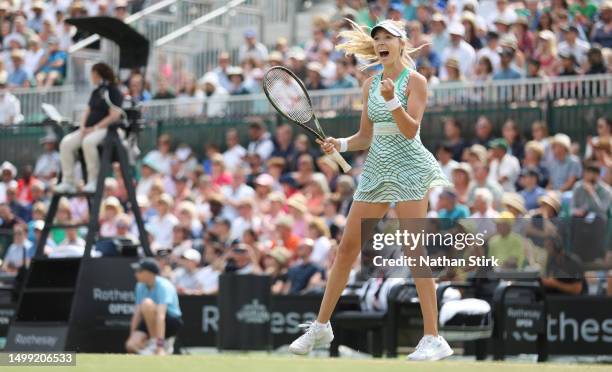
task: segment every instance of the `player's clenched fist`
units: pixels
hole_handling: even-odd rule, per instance
[[[388,101],[394,98],[394,88],[395,90],[394,82],[390,79],[389,78],[381,80],[380,88],[380,92],[381,96],[386,100],[384,101]]]
[[[316,141],[320,146],[323,152],[327,153],[325,154],[330,154],[334,152],[334,150],[339,150],[340,148],[340,144],[338,140],[334,138],[330,137],[329,137],[324,140],[316,139]]]

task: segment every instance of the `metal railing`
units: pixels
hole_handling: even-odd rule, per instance
[[[432,107],[459,106],[480,104],[517,103],[534,102],[548,100],[566,100],[605,97],[612,97],[612,74],[560,77],[552,79],[529,79],[480,82],[444,83],[431,87],[429,93],[428,106]],[[202,99],[183,97],[177,99],[148,101],[143,104],[145,117],[152,119],[163,119],[205,116],[205,117],[260,115],[273,114],[274,110],[263,94],[252,94],[209,99]],[[361,88],[335,90],[320,90],[310,92],[313,106],[320,117],[334,116],[336,112],[357,111],[362,109]]]
[[[528,79],[481,82],[443,83],[430,87],[429,93],[428,106],[443,107],[495,103],[520,103],[550,100],[564,100],[612,97],[612,74],[604,74],[544,79]],[[262,115],[274,113],[263,93],[249,95],[229,96],[213,99],[185,97],[144,102],[143,107],[145,117],[151,120],[160,119],[195,117],[208,117]],[[78,118],[84,107],[84,101],[75,103],[75,88],[69,85],[44,89],[17,89],[12,92],[19,98],[25,120],[30,121],[41,113],[40,105],[44,102],[56,105],[61,113],[68,117]],[[359,111],[362,107],[361,88],[350,89],[310,91],[311,96],[315,109],[320,116],[325,117],[339,111]]]

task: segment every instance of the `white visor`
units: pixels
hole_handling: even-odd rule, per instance
[[[379,23],[372,28],[370,34],[373,37],[375,33],[378,28],[381,28],[385,30],[391,34],[391,35],[402,38],[406,38],[406,34],[404,30],[391,21],[387,20],[386,20]]]

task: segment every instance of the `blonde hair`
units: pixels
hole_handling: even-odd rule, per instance
[[[337,45],[336,49],[370,62],[360,68],[363,70],[378,65],[380,62],[375,50],[375,42],[373,38],[370,34],[370,28],[366,26],[361,26],[349,19],[345,19],[353,26],[351,30],[340,31],[339,36],[346,40],[342,43]],[[422,45],[417,48],[412,48],[408,46],[408,40],[405,38],[400,38],[404,43],[400,58],[401,62],[404,67],[414,69],[416,64],[409,54],[417,52],[424,46]],[[387,20],[387,22],[394,22],[399,29],[404,29],[404,23],[397,21],[393,21]]]

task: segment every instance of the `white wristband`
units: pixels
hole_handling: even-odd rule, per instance
[[[400,107],[401,107],[401,103],[397,97],[398,96],[393,96],[395,97],[390,100],[385,102],[387,109],[391,112],[395,110]]]
[[[339,153],[340,152],[346,152],[348,149],[348,139],[344,138],[339,138],[341,139],[338,139],[340,147]]]

